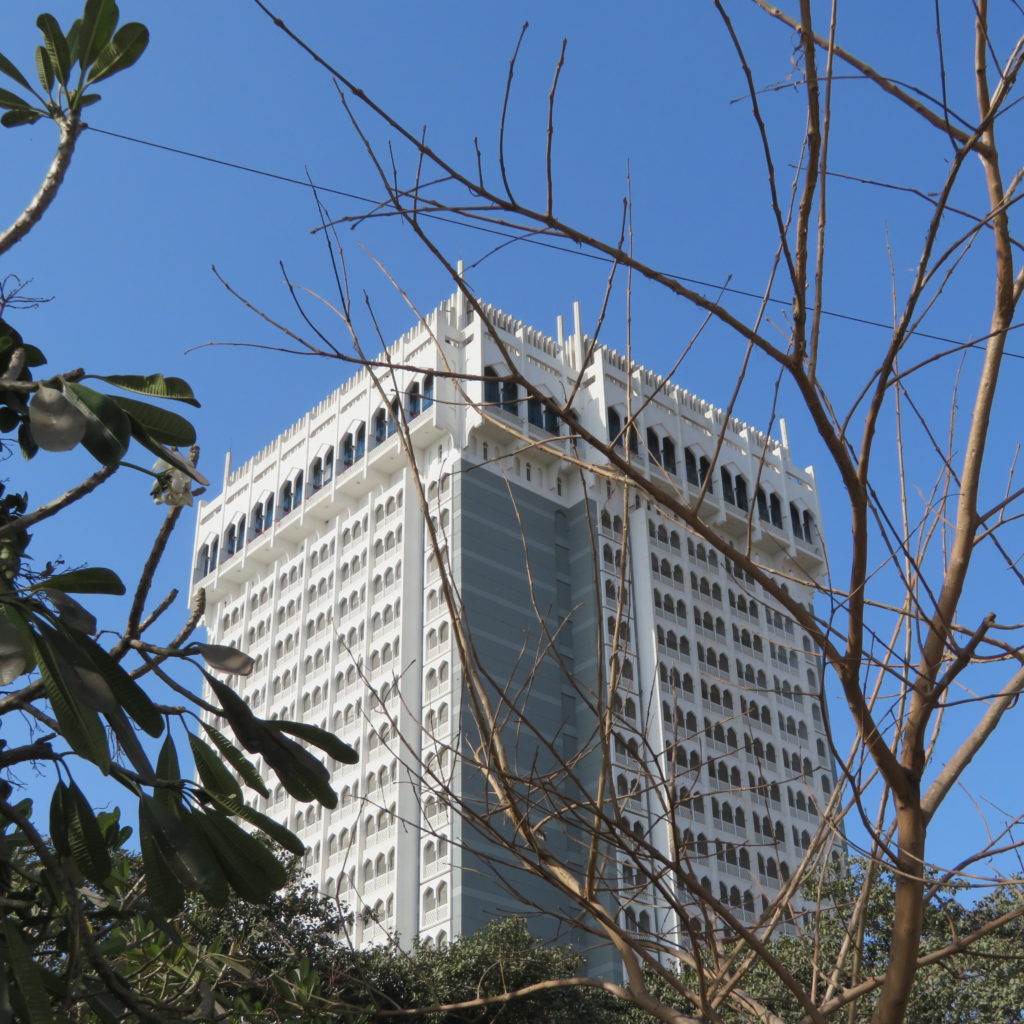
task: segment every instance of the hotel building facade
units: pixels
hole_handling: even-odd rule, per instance
[[[572,394],[576,424],[617,442],[645,473],[700,510],[701,519],[784,580],[792,598],[808,605],[825,567],[814,475],[792,462],[787,441],[773,439],[584,336],[578,325],[552,339],[487,305],[475,309],[457,293],[391,346],[385,358],[397,368],[363,369],[238,469],[226,462],[222,494],[199,507],[191,587],[204,589],[209,641],[239,647],[257,659],[254,673],[232,681],[258,715],[308,721],[335,732],[359,750],[360,764],[331,766],[341,801],[334,811],[297,803],[269,776],[270,798],[256,807],[289,823],[308,847],[307,867],[315,882],[352,908],[352,941],[368,945],[392,937],[438,941],[473,932],[496,915],[548,910],[536,928],[585,945],[584,936],[555,928],[561,896],[515,867],[494,834],[504,826],[481,777],[478,721],[465,663],[492,689],[495,719],[523,777],[539,788],[530,807],[549,818],[547,845],[571,869],[582,869],[587,852],[586,813],[603,779],[613,825],[637,836],[636,853],[610,842],[600,869],[606,901],[630,930],[684,935],[680,914],[649,885],[645,851],[681,863],[741,920],[752,921],[806,854],[834,784],[817,653],[807,637],[752,578],[622,481],[543,407],[511,384],[492,330],[525,378],[554,398]],[[471,639],[471,656],[457,640],[456,617]],[[602,747],[602,721],[614,723]]]

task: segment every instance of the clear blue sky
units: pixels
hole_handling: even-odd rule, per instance
[[[693,279],[759,293],[766,287],[774,249],[759,146],[728,37],[710,4],[578,2],[495,4],[334,3],[312,0],[280,7],[293,27],[412,128],[426,125],[431,144],[471,167],[475,135],[492,172],[507,63],[523,20],[530,22],[514,89],[506,143],[515,190],[541,206],[547,94],[563,35],[570,40],[558,95],[555,152],[556,203],[563,218],[610,240],[617,235],[628,169],[634,202],[634,248],[651,264]],[[210,272],[214,264],[235,287],[270,312],[300,327],[282,283],[281,259],[295,283],[329,296],[332,282],[308,189],[89,131],[84,135],[61,196],[40,227],[8,256],[0,271],[34,279],[29,290],[54,301],[15,322],[27,338],[45,348],[55,371],[82,365],[96,372],[165,372],[190,379],[204,405],[196,414],[205,470],[217,490],[226,449],[240,463],[327,393],[348,373],[342,365],[211,343],[277,344],[282,340],[232,299]],[[108,131],[318,184],[350,194],[325,196],[333,216],[359,214],[381,191],[329,79],[247,2],[144,4],[124,1],[122,16],[147,22],[153,42],[138,67],[103,84],[104,101],[87,112],[89,124]],[[835,312],[882,323],[892,316],[892,290],[905,291],[929,208],[919,197],[836,178],[829,183],[831,243],[825,304]],[[479,261],[502,239],[438,224],[436,233],[449,257],[467,261],[471,285],[482,297],[548,332],[578,298],[591,329],[604,290],[606,266],[577,254],[519,244]],[[942,183],[950,146],[861,80],[837,81],[831,158],[834,172],[933,190]],[[114,566],[132,578],[161,515],[146,499],[147,480],[124,472],[119,480],[52,529],[37,531],[36,554]],[[370,257],[377,257],[422,310],[431,308],[452,289],[444,273],[400,223],[375,221],[343,234],[353,295],[367,294],[387,340],[411,324],[408,309]],[[866,2],[841,8],[840,41],[895,76],[939,91],[932,4]],[[757,15],[752,4],[735,4],[735,26],[748,47],[783,182],[798,156],[803,127],[790,33]],[[665,372],[703,317],[639,282],[633,294],[633,343],[639,360]],[[933,309],[923,329],[957,341],[986,333],[990,256],[981,243],[964,261],[960,280]],[[826,369],[839,407],[848,405],[888,338],[886,329],[830,317],[825,326]],[[5,177],[0,219],[11,220],[35,189],[50,158],[54,130],[42,123],[0,133]],[[840,577],[849,531],[837,482],[788,387],[779,397],[797,460],[820,467],[826,532]],[[742,350],[722,329],[709,327],[675,380],[718,405],[729,400]],[[26,469],[14,455],[2,470],[37,503],[92,467],[77,455],[40,457]],[[967,778],[970,788],[1012,811],[1018,794],[1007,761],[1018,757],[1010,720],[994,750]],[[970,56],[969,17],[959,4],[945,4],[950,101],[974,113],[963,61]],[[2,51],[28,70],[36,41],[35,2],[6,0]],[[960,800],[936,828],[934,857],[951,862],[966,853],[978,819],[970,800]],[[740,418],[768,427],[775,377],[756,361],[735,408]],[[921,392],[922,408],[944,435],[949,377],[942,368]],[[186,525],[166,563],[162,586],[186,587],[192,523]],[[1020,432],[1012,406],[999,413],[997,462],[1007,465]],[[992,572],[976,608],[1019,598],[1005,572]],[[603,337],[616,348],[625,344],[622,290],[614,296]],[[317,322],[345,346],[343,326],[324,311]],[[65,27],[79,10],[76,3],[49,5]],[[785,334],[786,305],[770,305],[767,317]],[[976,200],[981,177],[972,170],[961,202]],[[757,303],[733,294],[729,306],[748,317]],[[1007,39],[1020,30],[1020,15],[1003,11]],[[406,179],[416,165],[408,150],[395,151]],[[99,597],[92,606],[102,615],[117,602]]]

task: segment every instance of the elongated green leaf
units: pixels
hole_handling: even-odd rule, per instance
[[[98,712],[111,713],[117,709],[117,703],[107,682],[95,668],[76,642],[65,632],[58,631],[44,622],[36,621],[36,628],[39,638],[45,642],[63,683],[74,700],[80,705]]]
[[[81,790],[72,782],[68,787],[65,808],[68,813],[68,839],[72,856],[84,876],[101,886],[110,875],[112,867],[108,848],[93,812]]]
[[[109,569],[100,567],[88,567],[51,576],[33,585],[30,589],[54,589],[67,593],[103,594],[120,596],[126,593],[124,584],[116,573]]]
[[[287,882],[287,873],[283,865],[264,844],[218,811],[196,814],[197,821],[202,823],[207,838],[229,882],[239,896],[251,902],[264,902]]]
[[[18,429],[18,440],[20,449],[24,459],[29,460],[38,453],[39,447],[33,438],[29,423],[23,420]],[[0,121],[6,124],[7,114]]]
[[[140,819],[144,808],[150,819],[154,836],[170,866],[186,890],[199,891],[215,906],[222,905],[228,896],[228,884],[218,859],[209,844],[197,815],[179,806],[175,809],[143,795],[140,799]]]
[[[273,723],[272,727],[298,737],[317,747],[339,762],[347,764],[354,764],[358,762],[358,753],[349,745],[341,740],[336,736],[319,727],[306,723],[278,720]]]
[[[149,39],[148,29],[140,23],[128,23],[118,30],[110,41],[97,56],[88,75],[87,84],[92,84],[111,76],[129,67],[137,61],[147,47]]]
[[[146,429],[150,436],[160,443],[173,446],[186,447],[195,443],[196,437],[195,428],[187,419],[169,410],[120,396],[112,396],[117,404],[136,422]]]
[[[86,431],[82,441],[83,446],[104,466],[119,462],[127,450],[131,435],[131,421],[111,397],[74,382],[64,382],[64,396],[84,415],[86,422]]]
[[[149,735],[155,738],[163,733],[164,719],[146,693],[119,663],[112,658],[100,645],[90,638],[79,634],[75,638],[83,651],[106,681],[118,703],[137,724]]]
[[[26,100],[16,94],[5,89],[0,89],[0,109],[33,109],[33,105],[31,101]]]
[[[155,773],[147,754],[140,743],[138,730],[119,707],[104,714],[123,754],[127,757],[143,784],[148,785],[155,785],[157,781]]]
[[[270,793],[265,785],[259,772],[253,764],[221,732],[211,725],[205,722],[201,722],[202,727],[217,748],[235,771],[241,776],[248,786],[265,798],[269,798]]]
[[[261,753],[261,745],[265,743],[268,734],[265,724],[255,716],[245,701],[224,683],[204,670],[203,673],[219,702],[235,734],[246,751],[253,753]]]
[[[21,72],[6,56],[0,53],[0,72],[13,80],[23,87],[31,92],[32,88],[26,77]]]
[[[75,96],[76,101],[75,105],[76,109],[85,108],[101,101],[102,97],[101,94],[93,93],[88,94],[76,93]]]
[[[330,808],[337,806],[338,796],[331,784],[330,772],[319,760],[293,740],[273,730],[272,723],[265,723],[269,735],[260,752],[271,767],[288,793],[298,800],[307,802],[315,800]]]
[[[43,35],[45,46],[58,81],[66,88],[70,77],[71,60],[68,42],[53,15],[44,13],[39,15],[37,19],[37,25]]]
[[[177,377],[165,377],[161,373],[146,376],[134,375],[109,375],[98,378],[125,390],[153,397],[180,401],[196,407],[201,407],[187,382]]]
[[[14,127],[36,123],[43,115],[37,111],[19,110],[7,110],[0,118],[0,123],[5,127]]]
[[[70,856],[71,851],[68,841],[68,822],[64,799],[66,788],[64,782],[58,782],[52,794],[49,812],[49,824],[50,840],[56,852],[62,856]]]
[[[238,817],[257,828],[282,847],[297,856],[302,856],[306,851],[306,847],[290,829],[266,815],[243,803],[228,801],[214,795],[214,802],[230,814]]]
[[[198,736],[189,733],[188,737],[200,779],[204,787],[212,793],[222,794],[240,801],[243,799],[241,788],[214,750]]]
[[[120,15],[114,0],[87,0],[81,21],[79,44],[80,63],[83,68],[90,66],[101,51],[109,43]]]
[[[160,780],[173,782],[181,779],[181,773],[175,745],[169,731],[158,755],[157,770]],[[163,788],[157,792],[164,792]]]
[[[140,807],[139,818],[139,838],[147,889],[147,895],[158,909],[168,915],[175,915],[184,905],[185,892],[183,887],[172,870],[155,837],[151,816],[144,808]]]
[[[104,728],[96,712],[75,696],[61,675],[61,661],[44,635],[30,631],[25,627],[37,661],[45,691],[64,738],[76,753],[94,763],[106,774],[110,768],[110,753]],[[9,619],[13,617],[9,607],[6,612]]]
[[[179,469],[202,486],[209,486],[209,481],[193,466],[186,459],[155,441],[143,427],[134,421],[129,421],[131,425],[131,434],[138,442],[173,468]]]
[[[21,1002],[26,1024],[53,1024],[54,1018],[50,1001],[45,989],[44,975],[41,967],[35,962],[30,948],[18,927],[11,918],[5,916],[3,920],[3,932],[6,942],[8,958],[16,989]]]
[[[281,733],[274,723],[257,718],[245,702],[224,683],[204,671],[206,677],[240,743],[248,752],[261,754],[277,776],[288,793],[298,800],[305,802],[316,800],[329,807],[337,806],[337,794],[331,786],[330,773],[325,766],[297,743]]]
[[[35,52],[35,59],[37,75],[44,91],[48,94],[52,93],[55,78],[53,66],[47,50],[42,46],[38,46]]]
[[[66,35],[67,44],[71,63],[72,66],[78,62],[81,25],[81,19],[77,19],[72,24]]]

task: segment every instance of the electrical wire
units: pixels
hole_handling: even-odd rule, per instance
[[[376,206],[381,204],[377,199],[250,166],[96,127],[86,126],[92,132],[151,148],[282,182]],[[608,264],[613,262],[611,257],[559,244],[536,237],[519,235],[514,232],[421,210],[419,216],[427,216],[436,221],[474,230],[509,240],[515,240],[551,250],[589,259]],[[676,273],[664,272],[664,276],[685,284],[758,300],[763,300],[763,294],[722,284],[718,284]],[[822,315],[847,322],[892,331],[892,324],[823,308]],[[913,336],[964,348],[978,347],[981,343],[966,344],[960,340],[918,330],[911,332]],[[769,296],[768,301],[776,306],[789,307],[792,302]],[[1024,359],[1024,354],[1005,352],[1007,357]],[[1016,329],[1021,325],[1014,324],[1010,329]]]

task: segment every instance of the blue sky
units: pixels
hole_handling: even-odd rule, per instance
[[[15,321],[27,338],[44,348],[55,371],[81,365],[95,372],[159,372],[186,377],[204,404],[196,413],[205,470],[217,490],[225,450],[240,463],[332,389],[348,373],[343,366],[233,345],[278,345],[281,339],[226,293],[210,266],[268,312],[298,326],[278,261],[294,282],[326,296],[333,286],[308,189],[102,134],[99,129],[318,184],[350,195],[324,195],[333,216],[362,213],[381,190],[329,78],[244,0],[213,4],[181,0],[174,4],[121,3],[124,19],[144,20],[153,34],[150,49],[135,69],[104,83],[61,196],[42,224],[6,258],[0,272],[33,279],[29,291],[54,300]],[[712,6],[698,3],[522,2],[517,4],[309,3],[280,5],[288,22],[387,108],[458,162],[472,167],[476,136],[492,174],[507,64],[523,21],[530,21],[513,90],[506,143],[514,190],[541,206],[547,94],[563,36],[570,40],[558,95],[554,156],[556,204],[562,218],[607,239],[616,237],[629,173],[635,251],[666,272],[758,294],[766,288],[774,249],[761,152],[729,40]],[[915,263],[930,205],[915,195],[835,177],[831,182],[826,307],[845,316],[886,323]],[[440,223],[435,232],[448,256],[470,264],[469,281],[480,296],[548,332],[577,298],[592,329],[608,268],[578,253],[518,244],[482,259],[502,239]],[[846,78],[836,82],[831,161],[839,174],[934,191],[947,171],[950,145],[865,82]],[[378,258],[423,311],[451,292],[451,282],[405,227],[393,221],[372,221],[342,233],[353,296],[367,295],[387,340],[411,325],[411,313],[373,261]],[[148,502],[146,479],[127,473],[51,528],[37,530],[36,552],[136,572],[161,513]],[[840,9],[840,41],[894,76],[939,91],[932,4],[866,2]],[[781,179],[787,186],[804,130],[790,34],[743,3],[732,12],[758,84]],[[633,290],[632,327],[636,357],[654,370],[667,370],[703,316],[638,281]],[[991,256],[980,241],[922,329],[954,341],[985,334],[989,313]],[[825,320],[824,368],[839,407],[848,405],[888,338],[886,329],[833,316]],[[5,173],[0,219],[11,220],[34,190],[50,158],[54,131],[42,123],[1,133]],[[778,395],[797,461],[819,467],[827,536],[840,573],[849,530],[837,481],[787,386]],[[712,325],[674,379],[717,405],[728,401],[743,352],[734,338]],[[0,472],[38,503],[92,468],[78,453],[40,458],[27,467],[14,455]],[[993,750],[966,779],[974,793],[1013,807],[1014,722],[1007,722]],[[957,5],[945,4],[950,101],[972,115],[969,18]],[[958,797],[932,835],[936,860],[959,860],[981,828],[973,801]],[[762,428],[770,424],[775,376],[756,359],[738,400],[736,414]],[[3,52],[30,69],[37,4],[7,0]],[[920,407],[944,436],[952,368],[942,363],[920,381]],[[997,494],[1020,433],[1012,401],[997,414],[992,493]],[[1019,597],[1007,573],[996,566],[967,606],[977,615]],[[167,559],[161,585],[186,587],[192,523],[186,525]],[[603,335],[614,348],[624,346],[625,300],[617,290]],[[930,485],[927,450],[919,436],[911,450],[922,496]],[[979,199],[980,174],[972,170],[957,198],[967,207]],[[784,304],[769,304],[767,333],[787,331]],[[316,321],[344,346],[343,326],[322,308]],[[880,486],[891,487],[892,446],[880,450]],[[740,315],[752,317],[757,301],[731,293],[727,303]],[[996,25],[1015,37],[1021,19],[1006,4]],[[409,150],[398,147],[395,161],[406,179],[416,166]],[[78,11],[76,3],[49,6],[65,27]],[[120,616],[114,598],[96,598],[95,611]],[[1020,131],[1004,155],[1011,168],[1020,156]],[[933,352],[945,342],[921,338],[918,352]],[[1020,360],[1006,369],[1011,395]],[[978,364],[966,359],[964,384]]]

